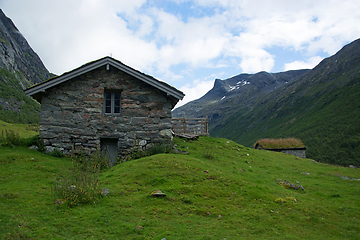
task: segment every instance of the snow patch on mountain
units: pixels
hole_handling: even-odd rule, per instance
[[[238,83],[234,86],[229,86],[230,90],[231,91],[239,89],[240,87],[245,85],[250,84],[250,82],[245,80],[244,80],[237,82]]]

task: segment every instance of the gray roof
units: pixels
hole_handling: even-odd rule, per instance
[[[140,72],[128,66],[113,58],[109,57],[105,57],[100,59],[86,64],[69,72],[67,72],[59,76],[51,78],[48,80],[39,84],[37,84],[29,88],[24,91],[27,96],[32,96],[37,100],[41,99],[41,95],[48,89],[81,75],[100,67],[107,66],[105,67],[111,66],[116,68],[156,88],[164,92],[168,95],[174,97],[179,100],[183,99],[184,93],[169,85],[150,76]]]

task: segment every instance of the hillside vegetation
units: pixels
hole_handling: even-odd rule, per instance
[[[321,61],[315,68],[309,70],[286,72],[279,75],[262,72],[249,76],[243,80],[247,76],[243,74],[224,80],[216,80],[213,88],[201,98],[176,109],[173,113],[188,117],[209,117],[209,131],[211,137],[222,137],[233,140],[248,147],[252,147],[257,140],[264,138],[299,138],[307,147],[307,156],[318,161],[346,166],[353,165],[360,166],[360,115],[360,38],[344,47],[334,55]]]
[[[45,67],[38,55],[33,50],[30,46],[27,41],[17,28],[10,18],[9,19],[0,8],[0,49],[2,54],[0,56],[0,120],[13,123],[17,123],[38,124],[40,119],[39,115],[40,111],[40,104],[31,98],[26,96],[23,91],[26,88],[34,84],[39,83],[53,76]]]
[[[188,153],[176,154],[160,154],[125,162],[108,169],[102,170],[100,177],[101,187],[109,189],[110,195],[89,204],[83,204],[70,208],[66,203],[54,204],[55,197],[52,191],[55,179],[71,166],[71,158],[56,158],[22,147],[0,147],[0,239],[198,239],[360,239],[360,201],[360,170],[319,163],[309,159],[300,159],[287,154],[250,149],[229,140],[219,138],[201,137],[193,142],[175,137],[177,149]],[[166,197],[152,197],[151,193],[157,190],[164,192]]]
[[[0,120],[0,135],[4,135],[6,131],[12,131],[16,134],[18,134],[20,138],[30,138],[34,136],[39,134],[39,125],[37,124],[14,124],[6,122]]]
[[[284,89],[279,89],[272,94],[261,99],[252,111],[235,113],[223,126],[219,127],[211,132],[211,136],[223,136],[251,147],[259,138],[272,138],[295,137],[301,139],[307,147],[306,155],[318,161],[346,166],[353,165],[360,166],[360,117],[360,76],[359,72],[360,62],[354,64],[359,67],[346,71],[338,71],[334,68],[326,68],[328,63],[324,62],[319,68],[331,69],[327,71],[320,71],[324,75],[315,77],[310,75],[301,82],[293,84]],[[346,62],[338,62],[338,65],[346,65]],[[335,56],[326,61],[335,61]],[[313,79],[317,79],[317,84],[313,83]]]
[[[39,124],[40,118],[39,114],[41,106],[38,102],[31,98],[26,96],[22,89],[21,85],[19,81],[14,74],[4,68],[0,68],[0,120],[13,123],[34,124]]]

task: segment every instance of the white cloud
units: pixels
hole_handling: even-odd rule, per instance
[[[309,58],[307,61],[294,61],[290,63],[285,63],[284,66],[284,71],[302,69],[311,69],[313,68],[323,60],[324,59],[318,56],[317,56]]]
[[[186,94],[183,100],[179,102],[176,106],[176,108],[181,106],[191,101],[198,99],[204,95],[210,90],[211,90],[214,84],[214,82],[213,80],[207,81],[202,81],[198,80],[191,83],[187,84],[180,88],[180,90]]]
[[[184,63],[188,64],[192,67],[198,67],[221,55],[225,44],[227,43],[228,39],[224,36],[226,32],[221,25],[217,24],[218,19],[208,17],[200,19],[190,18],[188,22],[184,22],[176,16],[165,12],[162,10],[153,10],[158,24],[158,29],[156,33],[157,41],[164,43],[159,49],[160,57],[159,65],[167,69],[169,66]]]
[[[186,95],[195,96],[194,90],[201,83],[191,83],[192,79],[204,79],[210,72],[215,74],[214,78],[219,78],[221,73],[230,68],[243,72],[253,73],[264,70],[273,71],[275,66],[284,66],[284,70],[297,68],[312,67],[321,60],[320,55],[332,55],[344,45],[360,37],[360,2],[356,0],[311,0],[295,1],[275,0],[271,1],[259,0],[173,0],[188,7],[188,11],[165,8],[169,2],[145,0],[133,0],[129,1],[107,0],[0,0],[0,6],[6,15],[12,19],[51,72],[58,74],[71,70],[85,63],[111,54],[115,58],[134,68],[170,83],[175,83]],[[288,49],[300,57],[297,61],[277,63],[281,58],[275,53],[268,50],[274,47]],[[192,17],[191,12],[201,13]],[[201,71],[203,75],[193,75]]]
[[[40,56],[50,71],[60,74],[77,67],[85,63],[111,54],[115,57],[136,68],[143,69],[149,68],[153,61],[153,56],[155,56],[156,45],[151,42],[145,41],[133,35],[132,31],[127,28],[127,22],[123,19],[117,16],[118,12],[132,13],[145,2],[144,0],[138,1],[104,1],[94,0],[90,1],[70,0],[55,1],[43,0],[37,0],[33,1],[4,1],[5,8],[10,8],[10,14],[6,10],[5,14],[12,18],[35,50]],[[14,5],[22,5],[14,10]],[[136,53],[141,51],[141,59]],[[146,22],[145,18],[142,22]]]

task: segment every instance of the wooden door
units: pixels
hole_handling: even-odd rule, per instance
[[[102,157],[103,157],[107,158],[110,166],[113,166],[115,163],[118,157],[118,139],[101,139],[101,147]]]

